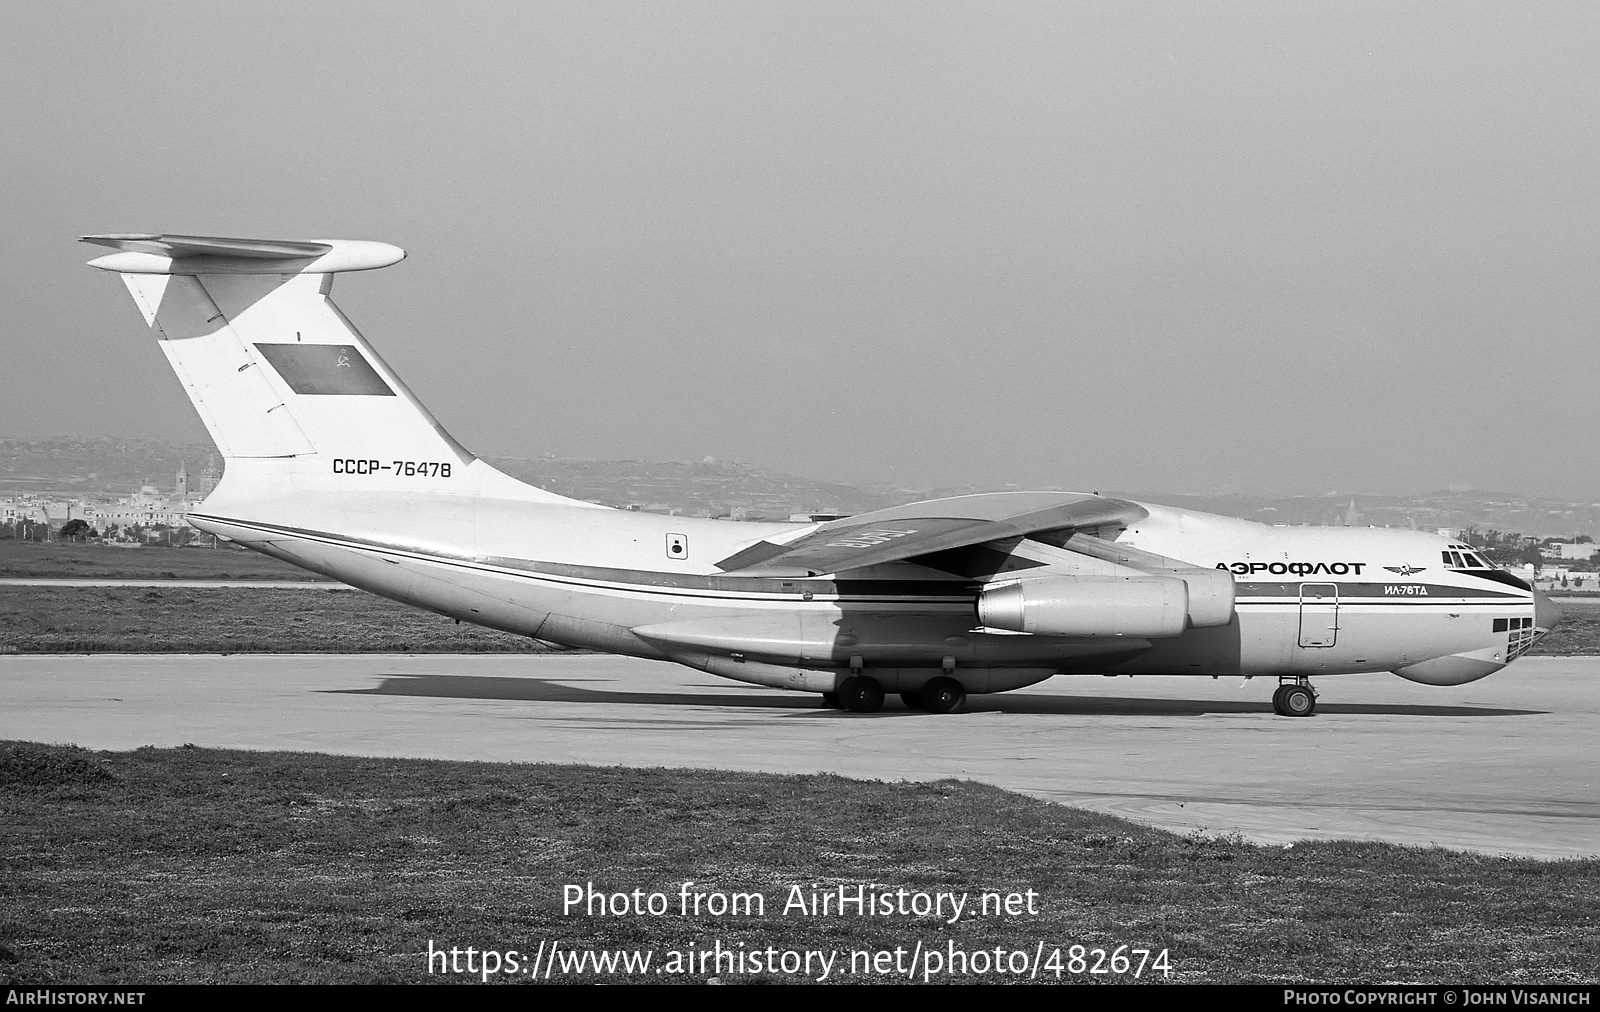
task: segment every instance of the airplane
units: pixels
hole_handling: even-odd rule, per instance
[[[1556,604],[1461,541],[1412,530],[1277,526],[1101,495],[1052,491],[965,494],[813,523],[765,523],[655,515],[574,500],[516,481],[467,450],[426,409],[328,296],[335,274],[385,268],[406,257],[398,246],[355,240],[288,241],[139,233],[84,236],[81,241],[115,249],[89,265],[120,275],[227,463],[221,483],[187,518],[202,531],[401,603],[560,646],[668,661],[741,682],[820,694],[824,706],[871,714],[894,692],[909,707],[942,714],[963,709],[968,695],[1010,691],[1065,674],[1239,676],[1276,681],[1272,708],[1281,716],[1306,717],[1317,709],[1313,676],[1388,671],[1415,682],[1448,687],[1481,678],[1511,663],[1563,618]]]

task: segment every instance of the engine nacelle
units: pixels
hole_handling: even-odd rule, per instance
[[[1085,637],[1117,637],[1162,638],[1180,635],[1188,624],[1188,585],[1179,577],[1152,576],[1127,579],[1117,577],[1079,576],[1015,582],[983,591],[978,598],[978,616],[984,626],[1034,634]]]
[[[1184,571],[1181,577],[1188,589],[1188,615],[1190,627],[1203,628],[1230,625],[1235,613],[1236,587],[1232,574],[1225,570],[1212,570],[1197,569]]]

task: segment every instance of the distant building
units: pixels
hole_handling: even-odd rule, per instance
[[[1555,543],[1548,546],[1548,550],[1543,553],[1562,560],[1585,561],[1590,560],[1600,550],[1600,546],[1590,543]]]
[[[1593,572],[1570,570],[1564,567],[1546,567],[1530,580],[1537,589],[1547,591],[1600,591],[1600,576]]]
[[[188,495],[188,476],[186,466],[186,462],[182,462],[177,472],[175,484],[175,494],[180,498],[186,498]]]
[[[205,468],[201,472],[198,491],[201,496],[208,496],[215,490],[221,475],[221,471],[218,465],[217,459],[214,454],[208,462]]]

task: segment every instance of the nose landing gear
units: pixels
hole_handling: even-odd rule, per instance
[[[1293,681],[1280,684],[1273,696],[1273,709],[1278,715],[1292,717],[1307,717],[1314,714],[1316,706],[1317,694],[1307,679],[1299,678]]]

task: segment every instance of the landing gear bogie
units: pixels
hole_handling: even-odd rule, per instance
[[[899,692],[898,696],[907,709],[942,714],[956,712],[965,705],[967,694],[963,685],[952,677],[935,677],[916,690]],[[880,682],[870,676],[858,674],[845,678],[834,692],[823,693],[823,706],[858,713],[877,712],[885,702],[885,692]]]

